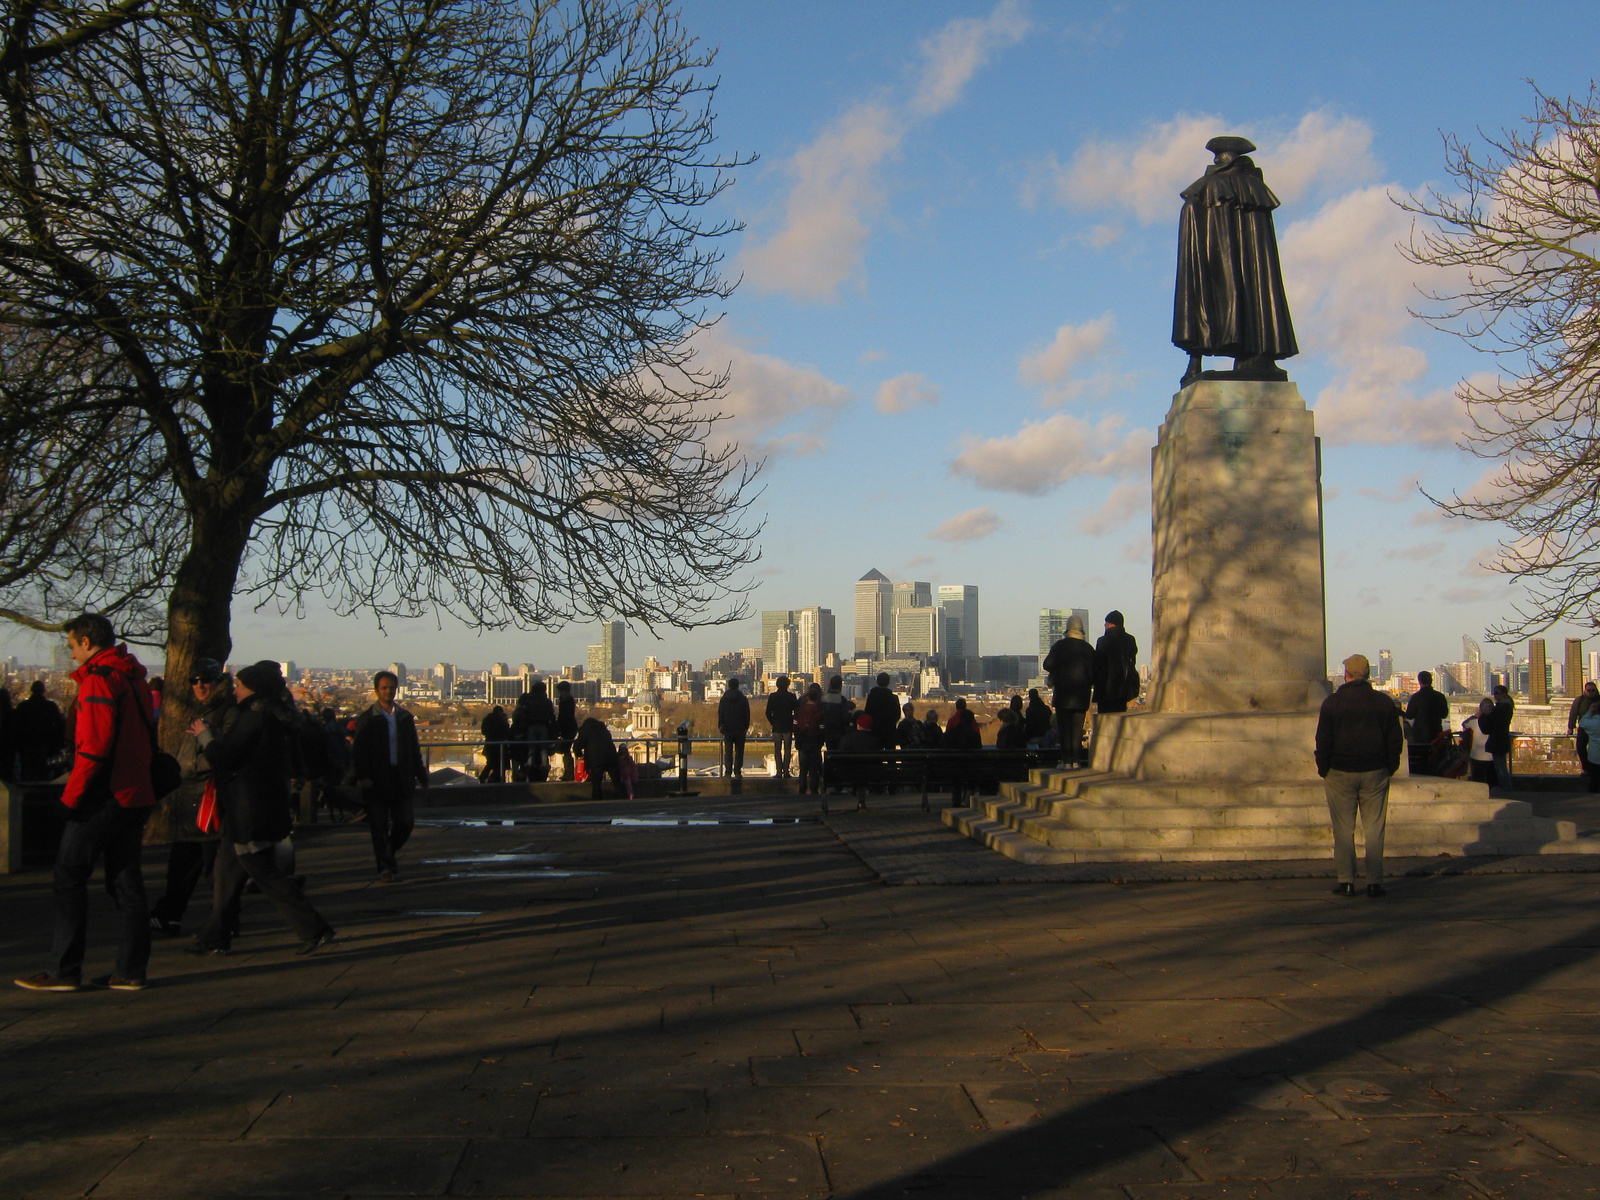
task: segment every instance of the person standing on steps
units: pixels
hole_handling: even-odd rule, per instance
[[[1433,775],[1433,742],[1443,730],[1449,719],[1449,703],[1445,696],[1433,688],[1432,672],[1422,671],[1418,675],[1419,689],[1406,704],[1405,717],[1411,724],[1411,734],[1408,750],[1409,770],[1413,776]]]
[[[1051,684],[1063,764],[1069,767],[1076,767],[1084,760],[1083,735],[1086,718],[1093,698],[1097,653],[1088,643],[1081,618],[1073,614],[1068,620],[1065,635],[1052,646],[1042,666]]]
[[[1140,688],[1137,666],[1138,649],[1136,639],[1126,631],[1122,612],[1113,609],[1105,618],[1105,632],[1097,641],[1094,651],[1094,700],[1099,714],[1126,712],[1129,701],[1137,698]]]
[[[1373,898],[1383,896],[1383,861],[1387,801],[1391,777],[1397,772],[1404,740],[1398,707],[1387,694],[1375,691],[1370,684],[1370,663],[1363,655],[1355,654],[1344,661],[1344,682],[1321,706],[1315,737],[1315,763],[1324,783],[1333,835],[1337,878],[1336,895],[1355,895],[1355,823],[1359,813],[1365,841],[1366,894]]]
[[[414,829],[414,787],[428,788],[429,778],[413,715],[395,703],[398,677],[387,670],[374,674],[375,703],[357,718],[348,773],[362,792],[380,882],[393,882],[398,876],[397,855]]]
[[[143,829],[157,801],[150,783],[154,739],[152,702],[144,668],[124,645],[116,645],[113,627],[104,615],[84,613],[66,625],[67,648],[77,668],[71,675],[78,687],[78,711],[74,729],[75,759],[61,798],[67,817],[58,848],[54,873],[54,931],[48,971],[14,981],[20,987],[35,991],[72,992],[80,991],[86,948],[89,881],[97,861],[103,861],[106,884],[121,911],[122,931],[114,973],[94,981],[113,990],[137,991],[145,986],[151,943],[148,905],[141,870]]]

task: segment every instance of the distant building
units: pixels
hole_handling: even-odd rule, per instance
[[[1576,696],[1581,693],[1584,679],[1583,666],[1583,643],[1581,639],[1567,638],[1565,644],[1563,692],[1569,696]]]
[[[1378,666],[1378,683],[1382,685],[1387,683],[1393,674],[1393,655],[1391,650],[1380,648]]]
[[[894,641],[896,626],[896,616],[900,610],[912,608],[929,608],[933,606],[933,596],[931,584],[927,582],[910,581],[892,583],[891,602],[888,631],[891,640],[889,649],[896,652],[904,650]]]
[[[894,642],[896,655],[920,655],[932,657],[943,654],[946,616],[942,608],[928,605],[899,607],[894,610]]]
[[[433,670],[433,681],[441,700],[452,700],[455,696],[456,669],[454,664],[446,663],[437,663]]]
[[[854,646],[856,654],[887,652],[892,635],[891,620],[893,597],[893,586],[887,576],[873,568],[855,584],[855,623]]]
[[[825,666],[831,656],[836,655],[836,630],[835,617],[830,609],[814,606],[795,611],[795,619],[797,636],[796,669],[802,672],[813,672]]]
[[[781,634],[787,629],[797,648],[797,619],[794,610],[764,610],[761,614],[762,635],[761,656],[765,663],[772,664],[778,661],[777,643]]]
[[[602,679],[618,684],[622,682],[626,666],[626,626],[621,620],[601,623],[601,646],[603,665],[600,674]]]
[[[798,640],[796,626],[788,623],[778,631],[771,654],[763,653],[763,664],[766,671],[787,674],[795,672],[798,668]]]
[[[1543,638],[1534,638],[1529,640],[1529,677],[1528,694],[1530,703],[1534,705],[1545,705],[1549,702],[1550,679],[1547,668],[1545,642]]]
[[[1468,635],[1462,635],[1463,660],[1470,662],[1482,662],[1483,658],[1480,644],[1474,639]]]
[[[1025,686],[1027,681],[1037,675],[1041,656],[1032,655],[981,656],[981,681],[1006,687],[1017,688]]]
[[[979,630],[979,589],[973,585],[941,585],[937,590],[938,606],[945,611],[946,659],[951,661],[967,657],[981,656]]]
[[[1090,634],[1089,613],[1084,607],[1070,609],[1041,609],[1039,615],[1039,655],[1041,659],[1047,656],[1052,646],[1065,636],[1068,621],[1071,616],[1077,615],[1082,622],[1086,636]],[[1089,637],[1089,641],[1093,644],[1094,638]]]
[[[401,662],[393,662],[388,665],[387,670],[395,675],[398,681],[398,688],[403,689],[407,683],[407,669],[405,663]]]

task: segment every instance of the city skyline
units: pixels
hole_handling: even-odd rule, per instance
[[[1284,204],[1276,215],[1300,354],[1284,364],[1315,412],[1323,448],[1329,662],[1389,647],[1398,670],[1454,660],[1463,631],[1491,649],[1483,629],[1512,608],[1518,592],[1483,567],[1500,530],[1443,519],[1422,495],[1472,490],[1488,466],[1454,448],[1464,424],[1452,387],[1493,364],[1407,315],[1431,279],[1400,254],[1410,219],[1393,201],[1446,179],[1440,131],[1469,139],[1517,124],[1531,104],[1529,78],[1554,95],[1586,91],[1593,66],[1585,39],[1550,37],[1551,29],[1586,27],[1589,7],[1552,1],[1531,12],[1478,4],[1284,9],[1274,21],[1251,20],[1251,70],[1209,71],[1247,10],[1100,8],[947,0],[865,6],[818,0],[790,20],[741,0],[683,0],[685,28],[717,54],[718,151],[761,155],[719,200],[718,214],[745,227],[724,241],[729,277],[743,279],[720,323],[696,340],[707,367],[732,370],[723,433],[764,459],[762,560],[751,569],[748,619],[691,631],[631,627],[629,654],[704,659],[726,647],[760,645],[760,612],[816,605],[849,620],[855,562],[902,580],[968,579],[984,590],[983,649],[1031,651],[1040,608],[1069,603],[1089,609],[1091,634],[1113,607],[1149,646],[1148,454],[1184,363],[1169,344],[1178,191],[1206,166],[1205,139],[1222,131],[1251,137],[1264,175]],[[429,613],[410,620],[338,615],[316,594],[305,605],[241,595],[234,606],[235,659],[585,662],[594,620],[540,632],[478,631]],[[0,628],[0,652],[48,663],[48,638]],[[1448,12],[1453,33],[1449,55],[1416,55]],[[1546,633],[1552,645],[1593,631],[1566,623]],[[889,463],[906,464],[920,485],[909,497]]]

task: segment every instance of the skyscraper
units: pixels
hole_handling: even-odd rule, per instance
[[[1575,697],[1582,692],[1583,675],[1583,643],[1581,639],[1568,638],[1565,642],[1564,694]]]
[[[1068,619],[1075,615],[1080,618],[1087,638],[1089,634],[1089,614],[1086,608],[1074,608],[1072,609],[1041,609],[1039,617],[1039,653],[1041,660],[1048,655],[1051,647],[1065,635]],[[1093,643],[1094,639],[1089,637],[1089,642]]]
[[[1483,661],[1481,646],[1477,641],[1468,635],[1462,635],[1463,660],[1476,663]]]
[[[795,625],[797,633],[796,670],[803,672],[811,672],[825,665],[828,656],[836,652],[835,616],[830,609],[813,606],[795,611]]]
[[[1534,638],[1529,640],[1528,679],[1528,693],[1530,705],[1546,705],[1549,700],[1549,677],[1546,669],[1546,650],[1544,638]]]
[[[857,582],[855,589],[855,626],[854,645],[856,654],[869,654],[887,651],[892,637],[892,612],[893,588],[888,577],[873,568]]]
[[[792,636],[795,632],[796,616],[793,610],[763,610],[761,614],[762,636],[761,648],[763,664],[774,664],[777,660],[777,641],[780,631],[789,626]],[[790,670],[794,667],[775,668],[769,665],[768,669]]]
[[[796,628],[793,624],[787,624],[777,631],[771,652],[763,650],[763,660],[764,670],[771,672],[791,673],[797,670],[797,654],[798,650]]]
[[[944,653],[943,639],[945,616],[942,608],[927,605],[898,607],[894,611],[894,641],[897,653],[935,655]]]
[[[625,641],[626,637],[626,626],[621,620],[601,623],[601,646],[599,678],[618,685],[624,682],[626,663]]]
[[[1393,673],[1393,658],[1392,651],[1387,649],[1380,649],[1378,667],[1378,684],[1387,683]]]
[[[979,632],[979,589],[973,585],[942,585],[937,589],[938,605],[946,613],[946,657],[953,660],[981,655]]]

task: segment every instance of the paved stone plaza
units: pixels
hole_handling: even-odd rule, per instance
[[[1085,1197],[1126,1200],[1419,1196],[1548,1198],[1600,1194],[1600,873],[1397,877],[1385,901],[1332,897],[1328,877],[1076,883],[1040,876],[981,886],[933,882],[984,878],[974,847],[905,800],[823,824],[795,797],[501,809],[530,824],[419,828],[396,886],[373,885],[364,826],[320,830],[300,846],[313,897],[342,932],[334,949],[304,960],[265,903],[253,897],[233,957],[192,959],[177,941],[159,941],[146,992],[55,995],[0,989],[0,1196],[166,1199],[233,1196]],[[6,978],[40,969],[48,938],[49,874],[36,872],[0,880]],[[579,820],[657,812],[808,819],[801,823],[613,826]],[[109,901],[95,883],[89,971],[109,971],[113,948]]]

